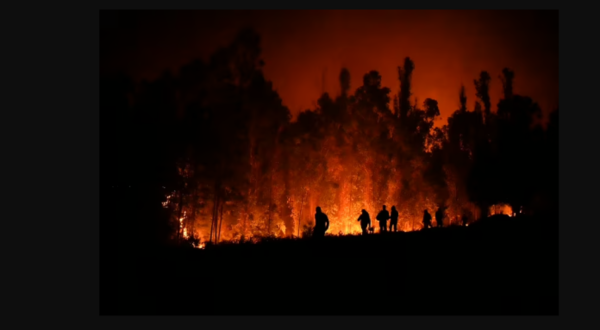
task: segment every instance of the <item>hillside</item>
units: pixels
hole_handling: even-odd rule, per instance
[[[498,216],[464,227],[437,228],[419,232],[378,234],[368,236],[325,237],[322,241],[281,239],[255,244],[226,244],[202,250],[192,249],[177,249],[124,251],[109,261],[101,264],[101,314],[165,314],[306,315],[487,314],[558,314],[558,222],[544,218],[511,218]]]

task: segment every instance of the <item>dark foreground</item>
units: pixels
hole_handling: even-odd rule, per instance
[[[280,315],[402,315],[452,314],[475,315],[558,314],[558,229],[556,220],[520,218],[486,219],[469,227],[434,229],[423,232],[376,235],[365,237],[327,237],[321,241],[277,241],[248,246],[227,246],[206,250],[140,250],[136,252],[123,252],[101,261],[100,314],[129,314]]]

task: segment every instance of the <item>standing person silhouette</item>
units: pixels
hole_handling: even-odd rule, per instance
[[[443,222],[445,214],[445,210],[444,206],[440,206],[436,212],[435,211],[435,215],[437,226],[438,227],[443,227]]]
[[[314,237],[324,237],[325,233],[329,227],[329,220],[326,214],[322,212],[321,208],[317,206],[316,210],[315,219]]]
[[[371,221],[369,213],[364,209],[363,209],[361,214],[358,219],[360,222],[363,236],[368,234],[368,229],[371,225]]]
[[[424,212],[423,221],[424,229],[429,228],[433,227],[431,223],[432,217],[429,213],[427,209],[425,209]]]
[[[395,206],[392,206],[390,220],[390,231],[397,232],[397,226],[399,214],[398,213]]]
[[[389,213],[386,209],[386,205],[383,205],[383,208],[379,213],[376,218],[379,221],[380,233],[387,232],[387,220],[391,218],[390,217]]]

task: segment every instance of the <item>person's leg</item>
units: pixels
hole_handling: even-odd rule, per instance
[[[322,236],[322,230],[319,228],[315,228],[314,231],[314,237],[319,238]]]

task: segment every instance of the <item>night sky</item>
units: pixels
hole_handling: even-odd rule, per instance
[[[339,94],[338,75],[342,67],[348,67],[352,76],[352,92],[362,83],[362,76],[370,70],[379,70],[383,85],[391,88],[394,95],[399,89],[397,68],[407,56],[414,60],[413,93],[420,103],[427,97],[439,100],[442,122],[458,108],[458,95],[461,84],[465,85],[468,98],[468,109],[473,110],[475,99],[473,82],[482,70],[487,70],[492,78],[490,93],[494,110],[501,94],[501,83],[498,77],[505,66],[515,71],[515,93],[533,97],[546,113],[558,107],[558,11],[402,11],[396,10],[374,11],[369,10],[291,11],[149,11],[101,12],[100,47],[101,51],[100,74],[124,71],[136,79],[154,79],[167,69],[173,71],[196,58],[205,58],[218,47],[229,44],[238,30],[245,26],[253,26],[261,34],[265,76],[273,82],[275,88],[294,116],[303,110],[313,107],[321,93]]]

